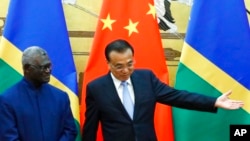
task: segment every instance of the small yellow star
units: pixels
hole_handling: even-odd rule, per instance
[[[101,20],[104,24],[102,30],[106,29],[107,28],[111,30],[112,30],[112,24],[117,21],[115,20],[110,19],[110,14],[108,14],[106,18],[107,19],[101,19]]]
[[[138,33],[138,31],[136,27],[137,26],[139,22],[137,22],[133,23],[131,19],[129,19],[129,25],[125,27],[123,27],[129,31],[129,36],[134,32]]]
[[[147,13],[147,14],[151,14],[155,20],[156,12],[156,10],[154,5],[150,4],[149,3],[149,8],[150,8],[148,12]]]

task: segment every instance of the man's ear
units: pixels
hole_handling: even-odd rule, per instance
[[[110,69],[110,65],[108,60],[106,60],[107,66],[108,64],[108,69]]]

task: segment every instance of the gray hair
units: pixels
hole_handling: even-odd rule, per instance
[[[38,46],[33,46],[29,47],[23,51],[22,60],[22,64],[23,66],[27,64],[31,64],[34,58],[38,56],[47,56],[47,52],[45,50]]]

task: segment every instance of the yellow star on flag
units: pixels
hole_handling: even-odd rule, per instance
[[[115,20],[110,19],[110,14],[108,14],[106,18],[107,19],[101,19],[101,20],[104,24],[102,28],[102,30],[106,29],[107,28],[111,30],[112,32],[112,24],[117,21]]]
[[[131,19],[129,19],[129,25],[125,27],[123,27],[129,31],[129,36],[134,32],[138,33],[138,31],[136,27],[137,26],[139,22],[137,22],[133,23]]]
[[[147,13],[148,15],[151,14],[154,18],[155,19],[156,14],[156,10],[154,5],[150,4],[148,4],[150,9],[149,10]]]

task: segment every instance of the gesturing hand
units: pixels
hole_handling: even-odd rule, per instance
[[[218,97],[215,104],[215,107],[227,109],[231,110],[238,109],[244,105],[245,104],[241,101],[237,100],[233,100],[229,99],[229,95],[233,92],[231,90],[227,92]]]

